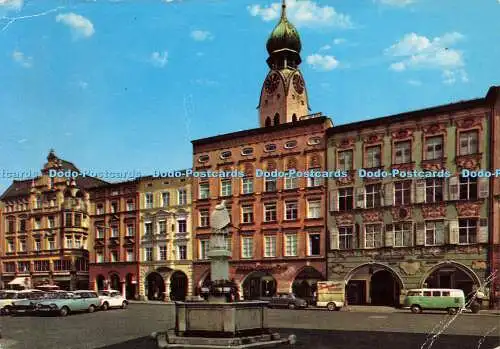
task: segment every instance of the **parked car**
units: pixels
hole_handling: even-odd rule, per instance
[[[69,313],[86,311],[90,313],[94,312],[99,307],[100,303],[97,293],[93,291],[84,291],[80,290],[69,293],[61,293],[58,299],[41,300],[43,301],[36,303],[36,311],[42,313],[56,313],[62,316],[67,316]]]
[[[452,315],[457,313],[461,309],[465,308],[465,298],[463,290],[457,289],[413,289],[408,291],[404,303],[404,308],[409,308],[414,313],[420,313],[424,310],[444,310]]]
[[[125,297],[123,297],[119,291],[113,290],[104,290],[99,292],[100,308],[103,310],[107,310],[111,308],[120,308],[124,309],[128,307],[128,302]]]
[[[47,299],[51,297],[51,295],[43,292],[34,292],[29,294],[28,294],[26,299],[13,302],[9,312],[13,315],[27,314],[35,312],[36,308],[36,302],[42,299]]]
[[[280,307],[292,309],[303,308],[307,308],[308,304],[306,300],[297,297],[292,293],[279,293],[273,296],[269,302],[268,307],[272,308],[276,308]]]
[[[6,291],[3,296],[6,298],[0,299],[0,313],[3,315],[10,315],[12,308],[14,302],[28,299],[29,295],[34,293],[43,294],[43,291],[37,290],[31,290],[27,290],[17,291]]]

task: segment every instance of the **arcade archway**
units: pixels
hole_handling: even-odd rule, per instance
[[[110,282],[109,286],[110,289],[120,291],[121,293],[120,277],[118,274],[112,273],[109,278]]]
[[[317,282],[325,279],[321,272],[312,267],[308,266],[302,269],[297,275],[294,280],[292,284],[292,291],[297,297],[302,298],[306,300],[311,304],[314,300],[314,296],[317,291]]]
[[[264,297],[271,297],[275,295],[277,290],[277,283],[275,279],[271,274],[264,272],[258,271],[254,271],[247,275],[242,283],[243,295],[244,300],[253,300],[258,299]]]
[[[473,292],[480,287],[481,284],[479,279],[475,273],[470,269],[460,264],[451,262],[446,262],[438,265],[431,269],[429,273],[424,278],[422,282],[422,287],[427,288],[445,288],[462,289],[468,300],[472,296]]]
[[[98,291],[106,289],[105,288],[105,278],[102,274],[98,274],[96,278],[96,286]]]
[[[165,283],[163,278],[160,274],[156,272],[152,272],[146,277],[145,288],[146,288],[145,292],[148,300],[163,300],[165,293]]]
[[[134,279],[134,275],[130,273],[129,272],[126,276],[126,285],[125,289],[126,295],[125,295],[127,299],[135,299],[136,291],[136,283]]]
[[[186,298],[188,290],[188,277],[184,272],[180,271],[175,271],[170,278],[170,299],[174,301],[184,301]]]

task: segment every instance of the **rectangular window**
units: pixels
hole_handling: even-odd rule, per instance
[[[199,259],[205,260],[208,259],[209,245],[209,240],[207,239],[203,239],[205,240],[200,240]]]
[[[265,203],[264,206],[264,221],[267,222],[272,222],[277,220],[277,214],[276,207],[276,203]]]
[[[370,224],[365,226],[365,248],[378,248],[383,247],[384,243],[383,239],[382,226],[379,224]]]
[[[118,211],[118,203],[116,202],[112,202],[111,205],[111,213],[117,213]]]
[[[19,240],[19,252],[25,252],[26,250],[26,240]]]
[[[313,218],[311,219],[317,218],[321,218],[321,201],[319,200],[310,200],[309,199],[308,204],[307,218]]]
[[[339,211],[343,211],[352,210],[353,208],[353,188],[343,188],[339,189],[339,194],[338,198],[339,202]]]
[[[162,206],[165,208],[169,206],[170,204],[170,196],[169,192],[163,192],[162,195]]]
[[[158,221],[158,230],[159,234],[165,235],[167,232],[166,223],[163,219],[162,221]]]
[[[132,224],[128,224],[127,227],[127,236],[130,237],[136,236],[135,235],[135,226]]]
[[[145,193],[145,207],[146,209],[153,208],[154,199],[153,194],[154,193]]]
[[[410,204],[411,200],[411,181],[404,181],[400,182],[395,182],[394,185],[395,204],[398,206]]]
[[[284,179],[284,189],[287,190],[296,189],[298,186],[298,178],[294,175],[287,175]]]
[[[134,260],[134,250],[132,249],[127,249],[126,252],[126,261],[129,262],[133,262]]]
[[[459,153],[461,155],[466,155],[477,154],[478,152],[478,133],[475,129],[471,131],[464,132],[460,132],[459,140],[460,144]]]
[[[277,178],[275,177],[265,177],[264,180],[265,188],[265,192],[276,192],[277,190]]]
[[[127,207],[127,211],[131,211],[135,210],[135,205],[133,200],[127,200],[126,207]]]
[[[459,219],[459,243],[462,244],[472,244],[477,243],[477,219]]]
[[[153,226],[152,222],[146,222],[144,225],[145,230],[144,228],[145,235],[152,235],[153,233]]]
[[[150,262],[148,261],[153,261],[153,248],[151,247],[146,247],[145,250],[145,261]]]
[[[75,242],[74,247],[78,249],[81,248],[81,239],[80,237],[76,237],[75,240]]]
[[[104,256],[102,252],[97,252],[96,255],[96,263],[103,263],[104,261]]]
[[[48,238],[48,249],[51,250],[55,250],[56,248],[56,243],[54,238],[52,237],[50,238]]]
[[[72,236],[68,235],[68,237],[67,235],[65,239],[66,241],[66,248],[71,249],[73,248],[73,241]]]
[[[20,232],[25,232],[26,230],[26,221],[25,219],[21,219],[20,222]],[[50,216],[49,218],[49,224],[50,222]],[[49,228],[53,228],[51,227],[49,226]]]
[[[159,246],[159,260],[167,260],[167,246]]]
[[[28,261],[20,261],[22,262],[18,262],[18,271],[21,273],[28,273],[30,270],[30,262]]]
[[[199,199],[208,199],[210,195],[209,187],[209,183],[207,182],[203,183],[200,183],[199,186]]]
[[[394,224],[394,247],[408,247],[413,246],[413,240],[412,223],[396,223],[398,224]]]
[[[285,256],[297,256],[297,234],[286,234],[285,237]]]
[[[41,218],[37,217],[38,218],[35,218],[34,224],[34,228],[37,229],[41,229]]]
[[[460,177],[459,190],[459,194],[460,200],[476,200],[478,197],[477,182],[477,178],[473,177]]]
[[[221,196],[231,196],[232,194],[232,186],[231,179],[222,179],[221,182]]]
[[[119,230],[117,226],[113,226],[112,228],[111,226],[111,237],[114,238],[118,238],[119,236]]]
[[[11,253],[14,252],[15,252],[15,244],[13,240],[7,240],[7,252]]]
[[[381,146],[372,146],[366,148],[366,168],[373,168],[380,167],[381,165]]]
[[[186,205],[187,203],[187,193],[186,189],[182,188],[180,189],[178,189],[178,205]]]
[[[242,194],[249,194],[253,193],[253,178],[251,177],[245,177],[243,178],[242,179]]]
[[[241,243],[242,245],[242,258],[249,259],[251,259],[253,256],[253,238],[251,237],[242,237]]]
[[[15,262],[5,262],[4,265],[4,271],[10,273],[14,273],[16,271],[16,267]]]
[[[186,219],[178,219],[177,221],[177,225],[178,229],[177,232],[180,233],[186,233],[187,231],[187,223]]]
[[[111,251],[110,254],[110,262],[118,262],[119,258],[118,260],[118,252],[116,251]]]
[[[71,213],[67,213],[66,212],[65,217],[66,226],[73,226],[73,214]]]
[[[49,271],[49,261],[47,260],[44,260],[40,261],[34,261],[34,271],[37,272],[42,272]]]
[[[179,245],[177,248],[177,252],[178,260],[186,260],[187,258],[187,246],[185,245]]]
[[[428,160],[432,160],[439,159],[443,158],[443,136],[434,136],[436,137],[432,137],[426,138],[426,150],[425,155],[426,155],[425,159]]]
[[[428,203],[432,203],[439,202],[443,200],[443,180],[438,178],[434,179],[435,178],[431,179],[426,179],[425,184],[425,202]]]
[[[425,224],[425,245],[429,246],[440,245],[444,244],[444,225],[442,221],[427,221]]]
[[[353,151],[351,150],[346,150],[344,151],[339,151],[338,154],[338,169],[345,170],[351,170],[353,167]]]
[[[96,238],[100,239],[104,238],[104,229],[100,227],[95,227],[96,234]]]
[[[380,207],[381,201],[381,184],[372,184],[366,186],[365,196],[366,200],[366,208],[373,208]]]
[[[98,204],[96,207],[96,214],[98,214],[99,215],[104,213],[104,208],[103,204]]]
[[[35,208],[42,208],[43,202],[43,200],[41,196],[38,196],[36,197]]]
[[[291,201],[289,202],[285,202],[285,220],[296,220],[298,217],[298,205],[297,201]]]
[[[48,217],[48,228],[54,228],[55,226],[55,218],[53,216],[49,216],[51,217]]]
[[[272,257],[276,257],[276,236],[266,235],[268,236],[264,236],[264,246],[265,244],[264,253],[264,257],[270,258]]]
[[[41,239],[38,238],[34,240],[34,250],[37,251],[41,251],[42,249]]]
[[[352,249],[353,247],[353,228],[351,227],[340,227],[339,230],[339,249]]]
[[[245,205],[243,206],[242,207],[242,223],[253,223],[254,218],[253,211],[253,205]]]
[[[319,256],[321,252],[321,241],[320,234],[309,234],[309,238],[308,253],[309,256]]]
[[[7,232],[14,233],[15,231],[15,221],[11,219],[7,221]]]
[[[308,170],[313,174],[313,175],[307,178],[307,187],[317,187],[322,185],[322,177],[320,177],[321,168],[312,168]]]
[[[401,142],[395,142],[394,145],[394,163],[397,164],[402,164],[411,162],[411,142],[409,141],[403,141]]]
[[[207,209],[200,209],[199,214],[199,223],[200,227],[207,227],[210,225],[209,210]]]
[[[225,246],[228,251],[232,251],[232,238],[231,236],[227,236],[224,240],[225,242]]]

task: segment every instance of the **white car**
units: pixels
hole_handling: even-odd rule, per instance
[[[124,309],[128,307],[128,302],[125,297],[123,297],[119,291],[113,290],[103,290],[99,292],[100,306],[102,310],[107,310],[111,308],[120,308]]]

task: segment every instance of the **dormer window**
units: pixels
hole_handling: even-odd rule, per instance
[[[243,148],[241,152],[241,155],[246,156],[252,155],[253,153],[253,148],[247,147],[249,148]]]
[[[297,141],[295,140],[291,140],[293,141],[289,141],[285,143],[284,148],[287,149],[291,149],[296,147],[297,145]]]
[[[311,137],[307,142],[308,145],[316,145],[321,143],[321,138],[317,137]]]
[[[276,144],[268,144],[266,145],[265,146],[265,151],[267,152],[271,152],[275,151],[277,147],[276,148]]]
[[[207,162],[209,160],[209,156],[207,155],[201,155],[198,160],[201,163]]]
[[[222,153],[221,151],[220,157],[222,160],[227,159],[230,157],[231,157],[231,151],[223,151]]]

